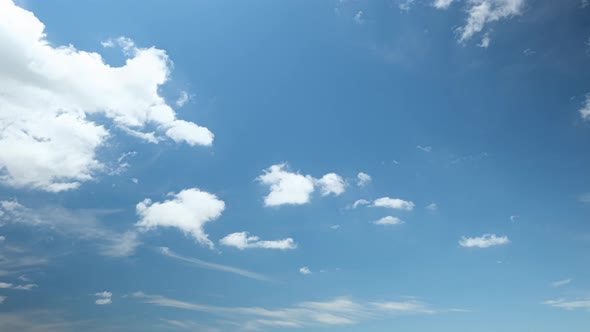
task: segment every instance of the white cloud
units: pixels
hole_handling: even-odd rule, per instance
[[[183,107],[191,98],[191,96],[185,91],[181,91],[180,95],[176,101],[175,103],[177,107]]]
[[[177,300],[158,295],[151,295],[140,292],[132,293],[132,297],[147,304],[157,306],[174,308],[205,313],[222,317],[224,321],[237,322],[246,329],[257,330],[267,328],[294,328],[333,327],[350,325],[373,319],[386,318],[392,316],[416,314],[437,314],[447,312],[455,312],[462,311],[457,309],[445,310],[434,309],[427,303],[415,300],[380,302],[358,302],[345,297],[338,297],[328,301],[315,301],[301,302],[289,307],[277,308],[276,309],[259,307],[225,307],[208,305]]]
[[[194,258],[186,257],[178,254],[166,247],[160,247],[159,251],[162,255],[182,261],[187,262],[204,269],[214,270],[236,274],[245,277],[257,280],[264,281],[272,281],[272,279],[263,275],[257,273],[242,269],[230,266],[219,264],[209,262]]]
[[[92,120],[93,115],[103,115],[121,129],[143,134],[147,126],[158,132],[163,132],[177,142],[182,141],[192,145],[211,145],[214,135],[206,128],[177,119],[174,111],[158,93],[159,89],[169,78],[171,63],[165,51],[153,47],[147,48],[137,47],[130,39],[122,38],[106,42],[104,46],[119,45],[128,57],[123,67],[115,67],[105,64],[100,54],[78,50],[73,46],[55,46],[46,39],[45,26],[30,12],[17,6],[10,0],[0,0],[0,47],[5,51],[0,62],[0,108],[2,112],[0,123],[0,167],[2,171],[1,182],[17,188],[31,188],[54,192],[76,189],[83,182],[93,179],[96,173],[106,171],[104,161],[97,158],[96,150],[104,145],[110,134],[106,128]]]
[[[5,296],[0,296],[0,304],[3,304],[5,301],[7,297]]]
[[[214,245],[209,239],[203,228],[206,223],[218,219],[221,215],[225,208],[225,203],[212,194],[200,190],[196,188],[192,188],[183,190],[176,194],[171,194],[174,198],[163,202],[153,202],[148,198],[136,205],[136,211],[140,219],[135,225],[143,230],[148,230],[160,227],[173,227],[182,230],[185,234],[189,234],[200,243],[213,249]]]
[[[395,198],[386,197],[382,197],[375,200],[374,201],[372,206],[375,207],[382,207],[394,209],[405,210],[412,211],[415,206],[414,202],[408,201],[407,201]]]
[[[430,146],[425,146],[417,145],[416,148],[420,150],[428,153],[432,152],[432,147]]]
[[[273,165],[265,170],[264,173],[257,178],[261,183],[270,187],[270,192],[264,199],[265,206],[298,205],[309,203],[311,199],[311,195],[319,185],[323,197],[330,194],[337,196],[341,194],[345,191],[346,184],[340,175],[333,173],[328,173],[318,180],[309,175],[303,175],[298,173],[294,173],[287,170],[287,163]]]
[[[580,309],[590,310],[590,299],[570,300],[563,299],[559,299],[557,300],[552,300],[544,301],[542,304],[548,305],[553,307],[558,308],[569,310]]]
[[[363,187],[372,182],[372,178],[370,175],[363,172],[359,172],[357,175],[357,184],[359,187]]]
[[[364,18],[364,14],[362,10],[360,10],[355,14],[354,19],[354,21],[358,24],[364,24],[365,20]]]
[[[453,0],[435,0],[433,4],[434,7],[438,9],[446,9],[455,1]]]
[[[437,211],[438,209],[438,205],[436,203],[433,203],[429,204],[426,208],[427,210],[432,211]]]
[[[131,178],[131,181],[136,184],[140,181],[136,178]]]
[[[398,6],[400,10],[405,11],[407,11],[406,12],[410,10],[412,6],[415,1],[416,0],[399,0],[401,1]]]
[[[112,303],[112,293],[107,291],[105,291],[101,292],[95,293],[95,296],[99,298],[95,301],[95,304],[100,305],[107,305]]]
[[[366,205],[370,204],[370,201],[363,199],[359,199],[354,202],[352,206],[353,209],[357,208],[359,206]]]
[[[343,179],[338,175],[334,173],[328,173],[318,180],[316,182],[320,189],[322,196],[326,196],[332,194],[336,196],[340,195],[346,191],[346,185]]]
[[[570,283],[571,283],[572,279],[570,278],[567,279],[559,280],[551,283],[551,286],[556,287],[558,287],[566,285]]]
[[[310,269],[308,268],[310,267],[304,266],[299,269],[300,274],[307,275],[311,274],[312,273]]]
[[[519,15],[521,15],[524,8],[525,0],[469,0],[467,3],[468,7],[467,11],[468,15],[467,21],[465,25],[457,29],[459,36],[459,42],[464,43],[478,33],[482,31],[487,24],[507,18]]]
[[[486,32],[483,36],[480,43],[478,45],[479,47],[484,48],[488,48],[491,42],[491,39],[489,35],[489,32]]]
[[[585,99],[583,107],[579,110],[579,112],[583,120],[590,120],[590,93],[589,93],[585,95]]]
[[[242,250],[250,248],[277,249],[282,250],[295,249],[297,245],[292,238],[288,238],[279,240],[269,241],[262,241],[256,236],[250,236],[248,232],[237,232],[228,235],[223,238],[219,241],[222,245],[234,247]]]
[[[390,216],[386,216],[374,222],[374,224],[379,225],[395,225],[402,224],[405,222],[400,219],[396,217]]]
[[[460,246],[465,247],[472,248],[470,247],[487,248],[493,246],[507,245],[510,241],[507,236],[503,236],[499,237],[494,234],[484,234],[483,236],[479,237],[467,238],[469,237],[463,237],[459,242]]]

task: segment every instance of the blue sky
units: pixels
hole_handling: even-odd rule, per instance
[[[590,3],[579,0],[462,0],[205,1],[93,2],[0,0],[0,330],[5,331],[393,331],[487,332],[504,331],[587,331],[590,320],[590,177]]]

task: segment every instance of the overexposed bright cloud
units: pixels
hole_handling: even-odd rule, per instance
[[[395,225],[402,224],[405,222],[400,219],[396,217],[390,216],[388,216],[381,218],[373,223],[375,224],[378,225]]]
[[[229,246],[237,248],[241,250],[252,248],[274,249],[285,250],[294,249],[298,246],[292,238],[286,238],[286,239],[267,241],[269,240],[260,240],[258,236],[252,236],[247,232],[237,232],[228,235],[223,238],[219,241],[221,245]]]
[[[508,244],[510,241],[507,236],[497,236],[494,234],[484,234],[483,236],[477,237],[463,237],[459,242],[459,246],[470,248],[474,247],[481,248],[486,248],[494,246],[499,246]]]
[[[172,199],[166,200],[162,202],[154,202],[150,199],[146,199],[136,205],[136,212],[140,219],[135,225],[142,230],[149,230],[161,227],[171,227],[179,229],[186,234],[190,235],[199,243],[213,248],[214,244],[208,237],[203,228],[205,224],[219,218],[225,208],[225,203],[212,194],[202,191],[197,188],[184,189],[177,194],[171,193]]]
[[[142,136],[150,132],[163,133],[177,142],[185,142],[191,145],[211,145],[214,135],[206,128],[178,119],[175,112],[159,93],[159,88],[169,79],[171,63],[165,51],[154,47],[144,48],[138,47],[129,38],[118,38],[107,42],[104,46],[120,46],[127,58],[125,64],[117,68],[106,64],[100,54],[78,50],[73,45],[63,46],[55,45],[48,41],[44,24],[32,13],[15,5],[12,0],[0,0],[0,48],[3,52],[0,68],[0,108],[2,112],[0,119],[0,166],[3,170],[0,181],[15,188],[30,188],[53,192],[76,189],[84,182],[94,179],[97,173],[108,171],[104,161],[98,158],[96,150],[112,138],[111,131],[92,119],[97,115],[104,116],[120,129]]]
[[[357,184],[359,187],[363,187],[367,185],[372,182],[372,178],[370,175],[363,172],[359,172],[357,175]]]
[[[382,197],[373,201],[372,207],[381,207],[393,209],[406,210],[411,211],[416,206],[413,202],[395,198],[386,197]]]

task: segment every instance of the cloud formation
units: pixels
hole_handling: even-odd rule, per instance
[[[386,216],[374,222],[374,224],[379,225],[397,225],[402,224],[405,222],[400,219],[396,217],[390,216]]]
[[[107,291],[105,291],[101,292],[95,293],[95,296],[99,298],[97,300],[96,298],[95,304],[100,305],[107,305],[112,303],[112,293]]]
[[[159,87],[169,79],[170,61],[165,51],[154,47],[140,48],[127,38],[119,38],[104,45],[120,46],[127,58],[123,66],[113,67],[105,63],[100,54],[79,50],[72,46],[55,46],[47,40],[44,24],[32,13],[15,5],[12,0],[0,0],[0,46],[3,55],[0,64],[0,108],[2,112],[0,119],[0,167],[2,171],[0,182],[18,188],[30,188],[53,192],[71,190],[94,178],[96,173],[106,171],[104,161],[98,159],[96,152],[111,136],[109,130],[92,119],[97,115],[104,116],[117,127],[133,135],[156,143],[162,139],[156,136],[162,133],[176,142],[185,142],[190,145],[212,145],[213,135],[207,128],[177,118],[176,114],[159,93]]]
[[[266,240],[260,240],[258,236],[250,236],[248,232],[237,232],[228,235],[223,238],[219,241],[221,245],[229,246],[237,248],[241,250],[253,248],[272,249],[286,250],[298,248],[295,242],[292,238],[288,238],[279,240],[270,241]]]
[[[485,234],[481,236],[469,238],[470,237],[463,237],[459,242],[459,246],[470,248],[474,247],[481,248],[486,248],[494,246],[499,246],[508,244],[510,241],[507,236],[497,236],[494,234]]]
[[[583,107],[579,110],[579,112],[583,120],[590,120],[590,93],[589,93],[585,95],[585,99]]]
[[[382,197],[373,201],[372,207],[382,207],[386,208],[404,210],[411,211],[416,206],[413,202],[395,198],[386,197]]]
[[[225,203],[212,194],[202,191],[197,188],[184,189],[178,193],[169,193],[172,199],[161,202],[152,202],[151,199],[146,199],[136,205],[136,212],[140,219],[136,224],[137,227],[144,231],[162,227],[171,227],[176,228],[191,236],[199,243],[207,246],[213,249],[214,245],[208,237],[203,228],[205,224],[219,218],[225,208]]]
[[[367,185],[372,182],[372,178],[370,175],[363,172],[359,172],[357,175],[357,184],[359,187],[363,187]]]

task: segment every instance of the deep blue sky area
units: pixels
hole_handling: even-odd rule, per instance
[[[587,0],[422,0],[236,1],[74,1],[0,0],[0,331],[44,332],[203,331],[523,332],[587,331],[590,324],[590,5]]]

